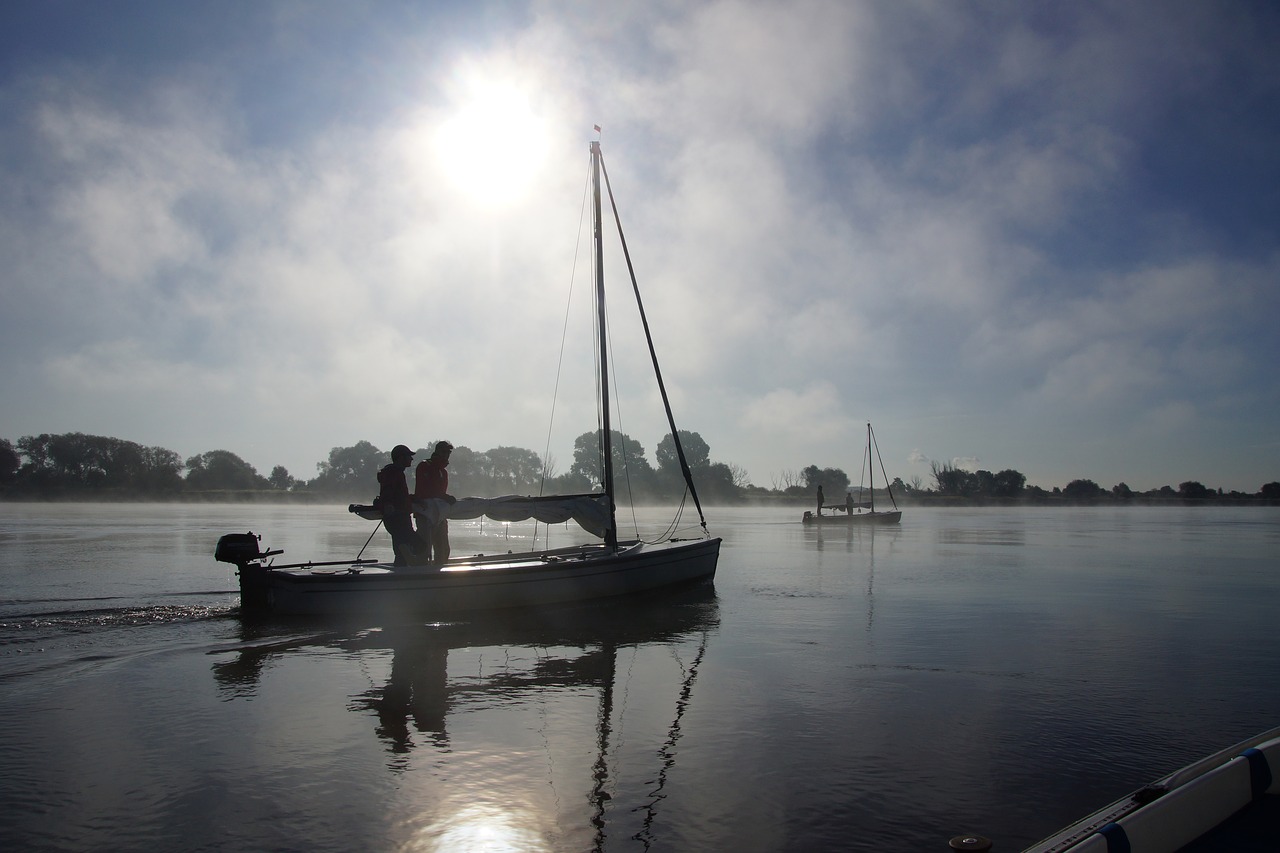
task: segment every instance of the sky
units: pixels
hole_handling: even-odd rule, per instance
[[[758,486],[777,487],[808,465],[843,468],[858,483],[869,421],[888,475],[931,487],[933,464],[1020,473],[1047,490],[1080,479],[1146,490],[1188,481],[1248,493],[1280,478],[1280,4],[1170,0],[789,0],[785,2],[392,2],[21,0],[0,8],[0,439],[67,431],[112,436],[189,455],[230,449],[267,475],[276,464],[307,480],[332,449],[367,440],[384,449],[445,438],[478,451],[506,445],[531,449],[566,472],[576,436],[595,427],[589,306],[589,231],[582,222],[590,143],[598,137],[677,422]],[[611,346],[622,429],[652,453],[668,428],[656,401],[625,268],[607,243]]]

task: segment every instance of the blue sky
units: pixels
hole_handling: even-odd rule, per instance
[[[709,3],[107,2],[11,2],[0,7],[0,437],[79,431],[167,447],[187,456],[218,448],[238,453],[265,474],[278,463],[306,479],[331,448],[367,439],[384,448],[445,437],[478,450],[511,444],[551,456],[562,473],[572,461],[572,438],[592,427],[589,329],[572,327],[551,422],[563,330],[586,292],[579,218],[593,124],[602,125],[605,156],[680,427],[701,433],[713,455],[769,487],[809,464],[844,468],[857,481],[867,420],[874,424],[888,474],[931,484],[930,463],[1022,472],[1046,489],[1080,478],[1142,490],[1189,481],[1251,492],[1280,477],[1280,294],[1280,7],[1268,2],[717,2]],[[617,290],[614,341],[623,428],[652,452],[666,431]]]

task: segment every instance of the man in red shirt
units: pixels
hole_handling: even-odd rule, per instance
[[[431,457],[418,464],[415,474],[415,487],[414,500],[442,499],[452,504],[457,500],[448,493],[448,474],[447,469],[453,445],[447,441],[441,441],[436,444]],[[432,549],[432,562],[442,563],[448,559],[450,552],[447,513],[441,513],[439,520],[431,527],[423,515],[418,514],[419,530]]]

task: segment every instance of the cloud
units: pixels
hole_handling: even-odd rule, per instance
[[[1274,203],[1250,187],[1268,187],[1275,128],[1264,120],[1280,76],[1265,39],[1275,23],[1243,12],[1123,3],[1005,8],[808,1],[797,3],[627,4],[602,12],[585,5],[533,4],[501,23],[469,17],[364,21],[350,10],[292,19],[279,8],[184,50],[119,50],[142,36],[105,32],[94,50],[22,66],[0,83],[12,121],[1,136],[0,249],[10,264],[0,298],[0,348],[12,370],[0,391],[32,402],[0,418],[0,434],[66,430],[110,432],[195,452],[253,444],[260,468],[281,462],[305,475],[330,447],[364,438],[388,444],[443,434],[476,448],[519,443],[542,452],[557,369],[562,370],[556,457],[591,423],[591,354],[558,351],[566,317],[577,326],[590,267],[578,231],[590,124],[602,123],[608,168],[680,427],[704,433],[716,458],[759,470],[848,464],[865,420],[907,465],[964,456],[1052,479],[1122,436],[1135,445],[1113,476],[1133,483],[1194,453],[1196,429],[1256,444],[1256,424],[1275,422],[1275,287]],[[524,192],[483,197],[436,145],[474,95],[495,86],[528,107],[525,149],[544,151],[509,182]],[[612,332],[620,384],[652,404],[644,344],[619,322]],[[665,422],[634,416],[634,436],[652,448],[666,431]],[[610,259],[611,307],[621,308],[628,273]],[[1158,453],[1139,437],[1154,422],[1169,433]],[[1222,163],[1254,173],[1246,185]]]

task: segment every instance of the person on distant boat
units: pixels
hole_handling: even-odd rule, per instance
[[[402,444],[394,447],[391,453],[392,462],[378,471],[380,490],[379,496],[384,525],[391,536],[395,556],[394,565],[400,567],[423,561],[429,557],[429,549],[426,543],[414,529],[412,517],[412,500],[408,488],[405,473],[415,454],[406,446]]]
[[[851,491],[850,489],[846,494],[846,502],[845,504],[846,512],[849,516],[853,514],[854,504]]]
[[[823,490],[821,484],[817,488],[817,515],[822,516],[822,511],[825,501]]]
[[[449,441],[441,441],[436,444],[431,457],[418,464],[415,474],[414,501],[422,501],[433,499],[443,500],[452,505],[457,499],[448,494],[448,466],[453,446]],[[423,532],[431,550],[431,560],[436,563],[443,563],[449,558],[450,550],[447,512],[442,512],[433,524],[425,515],[418,514],[419,530]]]

